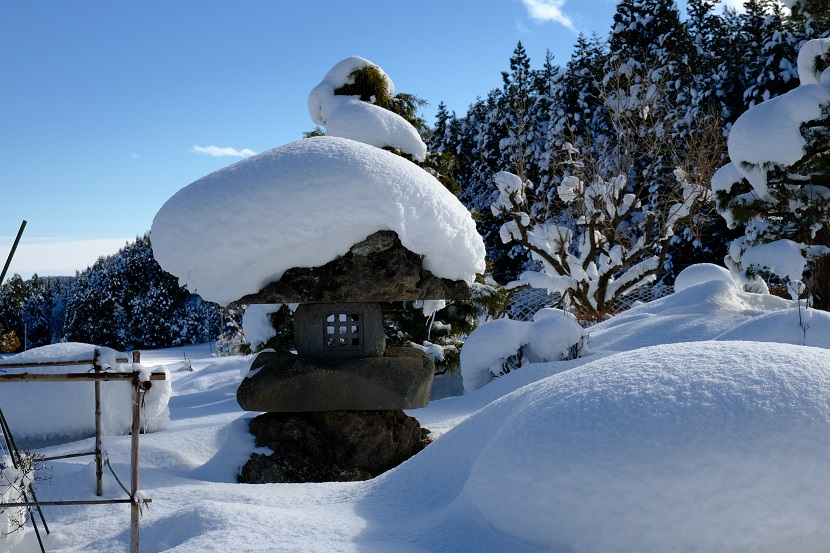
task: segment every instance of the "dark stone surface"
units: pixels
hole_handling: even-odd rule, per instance
[[[274,451],[272,455],[254,454],[242,468],[238,480],[243,483],[286,483],[366,480],[393,468],[421,450],[428,444],[427,431],[421,428],[417,420],[400,411],[330,411],[311,413],[266,413],[251,420],[250,429],[258,447],[268,447]]]
[[[349,410],[396,410],[420,408],[428,405],[435,364],[425,353],[413,348],[387,348],[384,357],[332,361],[309,358],[285,352],[264,352],[259,354],[252,364],[252,374],[243,380],[237,390],[237,401],[244,410],[276,413]]]
[[[470,291],[466,282],[438,278],[423,268],[423,257],[406,249],[394,231],[379,231],[351,248],[345,255],[320,267],[312,268],[291,268],[278,281],[270,283],[257,293],[244,296],[236,301],[243,304],[264,303],[372,302],[454,299],[470,299]]]
[[[386,341],[381,308],[378,303],[317,303],[315,304],[300,304],[294,314],[294,335],[297,352],[302,356],[332,360],[374,357],[383,357],[386,345]],[[327,316],[333,316],[333,322],[327,322]],[[341,330],[345,330],[345,334],[341,334]],[[346,320],[340,321],[343,316]],[[354,344],[355,339],[359,344]]]

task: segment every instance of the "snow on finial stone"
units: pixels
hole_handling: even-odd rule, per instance
[[[369,66],[376,67],[387,84],[387,92],[391,97],[394,93],[394,84],[381,68],[366,59],[356,56],[352,56],[337,63],[311,92],[308,99],[308,111],[315,124],[325,126],[327,135],[346,138],[381,148],[388,147],[397,148],[421,162],[426,158],[426,146],[415,128],[402,117],[388,110],[353,96],[336,95],[334,91],[354,81],[350,76],[353,71]]]

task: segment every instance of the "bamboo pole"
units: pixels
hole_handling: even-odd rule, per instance
[[[54,501],[38,502],[31,487],[34,501],[29,501],[24,492],[24,502],[3,504],[7,507],[28,507],[37,506],[40,511],[40,505],[85,505],[131,503],[130,553],[138,553],[139,543],[139,527],[141,512],[141,503],[150,503],[150,499],[139,498],[139,442],[141,414],[140,392],[150,390],[153,381],[167,380],[166,374],[158,372],[150,373],[146,379],[142,380],[140,373],[136,371],[129,373],[114,373],[102,372],[98,362],[98,351],[96,347],[96,353],[92,363],[95,373],[85,373],[44,374],[36,373],[0,374],[0,382],[56,382],[91,381],[98,385],[103,381],[119,381],[130,380],[133,388],[132,436],[131,441],[131,487],[130,498],[121,500],[65,501]],[[32,363],[15,365],[0,364],[0,368],[24,368],[40,366],[45,364]],[[100,454],[100,446],[94,452],[56,457],[57,458]],[[56,362],[50,365],[90,364],[89,360],[81,362]],[[99,446],[100,430],[96,428],[96,446]],[[96,405],[96,412],[101,407]],[[36,534],[40,537],[35,526]],[[0,422],[4,422],[1,417]]]
[[[132,417],[131,458],[131,486],[130,497],[132,501],[131,508],[130,547],[130,553],[139,553],[139,536],[140,506],[137,494],[139,487],[139,443],[140,421],[140,394],[141,384],[136,374],[133,381],[133,387],[132,398],[133,402]]]
[[[111,373],[107,372],[97,373],[80,373],[50,374],[32,373],[26,372],[14,374],[10,373],[4,374],[0,374],[0,383],[5,382],[61,382],[84,381],[88,382],[125,381],[131,381],[135,373]],[[154,381],[166,380],[166,376],[163,372],[150,373],[149,380]],[[3,364],[0,368],[6,368]]]
[[[11,250],[8,256],[1,274],[0,275],[0,285],[5,278],[7,272],[18,245],[27,223],[27,221],[23,220]]]
[[[77,500],[55,501],[38,501],[26,502],[2,503],[3,508],[8,508],[32,506],[65,506],[88,505],[121,504],[133,503],[131,499],[109,499],[105,500]],[[143,501],[150,503],[153,501],[149,498],[148,498]]]
[[[96,476],[96,496],[103,496],[103,465],[102,448],[101,401],[101,384],[99,380],[94,382],[95,392],[95,454]],[[96,375],[101,374],[101,368],[98,362],[100,355],[99,349],[95,347],[93,361],[93,368]]]
[[[22,460],[18,449],[5,416],[0,408],[0,425],[9,451],[13,466],[18,469],[24,468],[19,464]],[[26,506],[34,530],[42,553],[46,553],[42,540],[31,506]],[[45,518],[39,505],[35,505],[36,508],[44,525],[44,528],[47,534],[50,532],[46,523]],[[28,488],[32,495],[32,500],[38,501],[32,483],[29,483]],[[29,503],[29,499],[26,492],[26,486],[20,491],[25,503]]]
[[[40,362],[21,363],[17,364],[8,363],[0,363],[0,368],[6,369],[9,368],[36,368],[41,367],[64,366],[91,365],[95,362],[94,361],[86,360],[81,360],[77,361],[62,361]],[[128,358],[118,358],[114,361],[118,363],[125,364],[129,362]]]

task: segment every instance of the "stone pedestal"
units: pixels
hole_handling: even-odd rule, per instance
[[[353,410],[398,410],[419,408],[428,405],[435,364],[426,354],[413,348],[388,348],[383,357],[337,360],[314,359],[285,352],[264,352],[259,354],[252,365],[251,373],[240,385],[237,391],[237,400],[242,408],[249,411],[290,412]]]
[[[417,420],[399,411],[329,411],[316,413],[266,413],[251,420],[250,429],[258,447],[270,447],[273,451],[271,455],[254,454],[242,468],[238,480],[243,483],[287,483],[367,480],[396,466],[421,450],[429,443],[427,432],[421,428]]]

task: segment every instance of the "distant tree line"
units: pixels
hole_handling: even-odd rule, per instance
[[[66,341],[85,342],[123,350],[161,348],[215,340],[222,335],[222,310],[218,305],[204,301],[179,285],[176,278],[162,270],[153,258],[149,236],[145,235],[128,244],[114,255],[99,258],[94,265],[72,277],[40,277],[36,275],[27,281],[15,274],[0,286],[0,351],[13,351]]]

